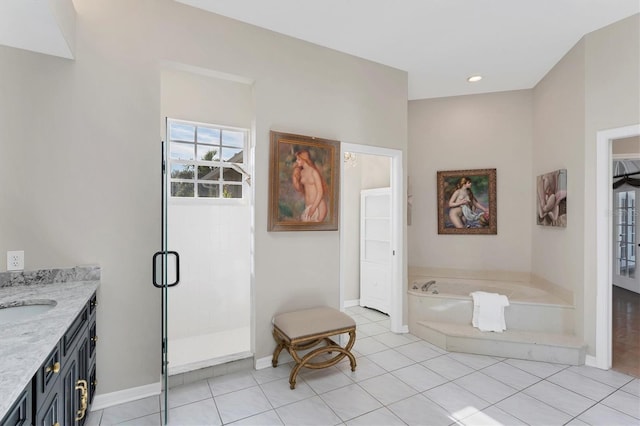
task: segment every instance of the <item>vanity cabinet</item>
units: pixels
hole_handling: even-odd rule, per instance
[[[33,424],[32,415],[32,391],[31,386],[28,386],[20,395],[18,399],[9,411],[2,423],[2,425],[10,425],[14,426],[29,425]]]
[[[96,297],[95,292],[48,356],[31,381],[31,386],[25,391],[29,394],[27,398],[28,406],[24,406],[18,401],[16,406],[2,422],[0,426],[11,425],[34,424],[38,426],[82,426],[85,422],[91,400],[95,391],[95,378],[96,368],[95,345],[97,338],[95,334],[96,326]],[[22,421],[20,415],[13,414],[16,409],[28,411],[29,420]],[[90,386],[91,377],[93,377],[92,386]]]

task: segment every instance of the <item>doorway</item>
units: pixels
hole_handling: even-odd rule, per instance
[[[361,184],[354,184],[353,179],[361,179],[360,174],[353,176],[353,163],[360,162],[366,158],[381,165],[387,163],[388,176],[382,176],[378,183],[367,185],[371,188],[378,186],[386,186],[390,188],[390,223],[389,248],[390,252],[389,271],[388,311],[392,332],[405,334],[409,330],[403,319],[404,305],[403,278],[404,245],[403,240],[403,183],[402,152],[398,150],[347,143],[341,143],[341,152],[343,160],[341,164],[341,186],[340,237],[341,260],[340,265],[340,305],[343,309],[354,304],[354,293],[347,288],[359,288],[360,274],[360,215],[359,208]],[[379,168],[374,165],[368,167]]]
[[[588,363],[604,370],[612,368],[612,294],[613,252],[613,225],[612,214],[613,200],[612,145],[614,140],[635,137],[640,135],[640,124],[601,131],[596,134],[596,284],[596,343],[595,358]]]
[[[177,64],[167,64],[161,73],[161,112],[163,119],[163,138],[166,142],[166,225],[164,231],[168,249],[180,253],[180,284],[168,289],[167,316],[167,337],[168,375],[176,375],[251,356],[251,285],[253,226],[253,190],[250,178],[252,168],[251,129],[253,118],[252,83],[208,70]]]
[[[640,200],[640,136],[630,138],[612,140],[613,200],[613,212],[612,319],[612,370],[640,377],[640,360],[637,355],[640,351],[640,342],[638,338],[640,331],[640,270],[637,265],[640,240],[640,226],[638,204]]]

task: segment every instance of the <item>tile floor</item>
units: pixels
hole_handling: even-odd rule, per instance
[[[621,373],[591,368],[446,352],[412,335],[397,335],[389,332],[389,319],[380,313],[359,307],[346,310],[358,323],[358,339],[354,347],[358,363],[356,372],[352,372],[346,359],[336,366],[321,370],[302,370],[295,390],[289,390],[288,377],[291,365],[286,364],[273,368],[235,373],[173,388],[170,392],[169,419],[171,425],[406,425],[604,425],[640,425],[640,379]],[[87,425],[161,425],[161,397],[156,396],[90,413]]]

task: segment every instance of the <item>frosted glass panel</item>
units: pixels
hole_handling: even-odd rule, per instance
[[[389,220],[387,219],[365,219],[365,233],[364,238],[367,240],[376,240],[389,241],[390,237]]]
[[[389,217],[389,195],[383,195],[381,196],[370,196],[366,198],[365,205],[365,215],[368,217]]]
[[[386,263],[389,259],[390,247],[390,243],[386,242],[374,241],[365,241],[364,248],[364,255],[363,259],[369,261]]]

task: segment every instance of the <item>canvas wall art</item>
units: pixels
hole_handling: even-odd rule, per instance
[[[555,171],[537,176],[536,185],[537,199],[536,208],[537,225],[559,227],[566,227],[567,223],[567,169],[561,169]]]
[[[339,179],[340,167],[339,159],[340,149],[338,141],[272,131],[271,138],[268,231],[338,230]]]
[[[438,234],[497,234],[496,169],[477,169],[472,170],[437,171],[438,210]]]

